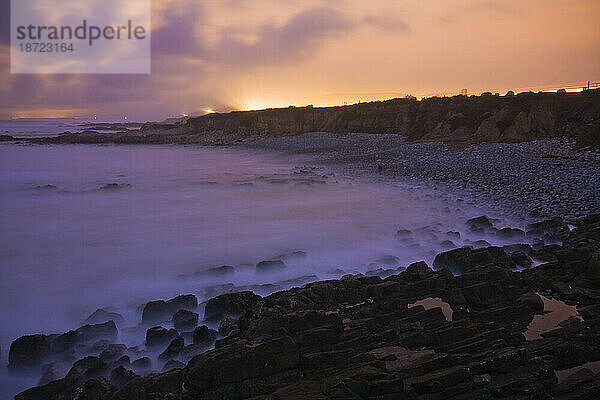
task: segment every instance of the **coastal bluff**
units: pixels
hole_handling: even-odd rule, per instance
[[[311,132],[326,132],[338,134],[357,133],[396,134],[406,137],[411,142],[424,142],[441,141],[453,144],[466,145],[488,142],[521,142],[559,136],[566,136],[578,139],[600,123],[600,88],[576,93],[540,93],[526,92],[517,94],[497,95],[489,93],[478,96],[433,97],[420,100],[410,99],[395,99],[342,106],[326,107],[293,107],[248,111],[235,111],[227,113],[212,113],[177,123],[144,123],[139,131],[113,134],[90,131],[81,133],[65,133],[56,137],[29,139],[34,142],[67,143],[191,143],[223,145],[269,137],[282,137]]]

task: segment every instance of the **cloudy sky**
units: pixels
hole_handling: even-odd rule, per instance
[[[19,75],[10,73],[9,29],[10,15],[9,0],[0,0],[0,119],[19,117],[58,117],[98,115],[101,119],[117,120],[126,115],[132,120],[160,120],[168,117],[214,110],[251,109],[275,106],[312,104],[321,105],[392,97],[409,93],[420,96],[442,93],[455,93],[466,87],[471,92],[553,87],[589,80],[600,80],[600,0],[326,0],[152,0],[152,73],[148,75]]]

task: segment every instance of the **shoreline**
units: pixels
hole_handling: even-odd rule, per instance
[[[145,139],[126,143],[100,142],[94,140],[54,141],[60,137],[22,139],[18,141],[39,144],[75,144],[192,145],[260,150],[298,157],[307,156],[307,162],[321,165],[350,176],[363,176],[384,182],[424,183],[446,190],[458,190],[478,201],[494,205],[502,212],[517,214],[523,217],[542,218],[561,217],[567,219],[575,219],[600,211],[600,151],[579,149],[573,138],[567,136],[547,138],[515,143],[478,143],[462,149],[442,142],[410,142],[404,137],[394,134],[376,134],[360,133],[338,134],[323,132],[313,132],[289,136],[257,138],[229,143],[207,143],[149,142]]]
[[[476,194],[472,201],[491,202],[499,194],[505,197],[518,196],[523,185],[504,186],[502,181],[489,180],[489,171],[502,176],[502,165],[514,176],[522,176],[542,187],[533,197],[542,208],[547,189],[562,185],[560,178],[575,184],[573,190],[564,191],[558,203],[566,209],[573,209],[572,199],[584,202],[588,209],[561,214],[558,208],[549,215],[528,213],[523,197],[504,205],[511,213],[538,220],[559,215],[567,222],[551,220],[532,230],[546,240],[536,248],[518,241],[511,247],[461,248],[438,254],[439,264],[413,263],[404,270],[381,276],[347,276],[340,280],[320,281],[260,298],[254,294],[224,294],[207,301],[220,311],[207,316],[205,307],[202,323],[213,323],[188,350],[169,329],[157,330],[166,361],[173,361],[167,370],[147,377],[133,358],[122,359],[131,350],[118,347],[117,333],[105,316],[88,327],[79,328],[65,351],[94,344],[82,332],[93,331],[92,338],[108,341],[97,356],[88,356],[74,363],[66,377],[17,395],[18,400],[45,398],[73,399],[76,393],[98,391],[102,399],[136,398],[134,393],[160,393],[160,397],[175,395],[187,400],[199,395],[244,397],[272,395],[276,398],[296,398],[300,392],[312,398],[347,398],[357,393],[355,387],[348,393],[348,385],[363,385],[369,392],[415,399],[461,396],[480,398],[510,398],[515,391],[562,395],[584,390],[585,395],[600,393],[597,372],[578,368],[589,363],[595,367],[600,349],[588,344],[560,339],[566,335],[583,334],[586,341],[591,337],[588,331],[599,323],[596,313],[600,292],[589,276],[588,265],[600,244],[600,227],[598,214],[582,221],[578,218],[600,211],[596,196],[588,201],[585,193],[595,196],[600,185],[581,186],[582,175],[600,180],[600,154],[575,150],[572,142],[562,138],[512,144],[481,144],[460,152],[442,143],[409,143],[397,135],[312,133],[234,144],[231,148],[264,150],[298,158],[353,177],[365,177],[384,183],[411,182]],[[546,310],[542,304],[549,299],[561,300],[565,306],[577,304],[577,313],[538,342],[526,339],[529,323]],[[453,311],[453,321],[437,307],[407,307],[427,299],[438,299]],[[565,385],[558,381],[559,372],[574,368],[571,374],[585,375],[583,383]],[[565,346],[580,355],[571,360],[552,353],[554,346]],[[514,273],[515,259],[533,260],[540,265]],[[252,359],[274,365],[265,376]],[[54,353],[56,335],[40,340]],[[235,373],[238,353],[249,363]],[[179,360],[184,351],[194,355],[186,365]],[[107,350],[116,351],[118,359],[99,357]],[[182,307],[202,316],[201,305]],[[474,183],[461,185],[460,177],[467,173]],[[25,348],[36,346],[31,337],[24,337]],[[483,221],[481,225],[469,229],[497,229]],[[230,374],[232,382],[221,383],[221,374]],[[207,334],[214,349],[205,352]],[[18,345],[16,353],[23,351],[26,360],[32,355]],[[399,321],[392,330],[383,321]],[[459,276],[454,276],[447,268],[459,268]],[[553,360],[538,364],[540,355]],[[369,340],[359,346],[356,341],[367,336]],[[538,375],[549,368],[557,373]],[[283,361],[269,357],[275,351]],[[526,175],[521,171],[539,166]],[[566,222],[577,227],[572,233]],[[328,292],[340,293],[329,299]],[[69,332],[57,337],[67,339]]]
[[[430,184],[448,190],[455,190],[478,201],[499,205],[501,211],[514,214],[516,208],[522,217],[543,218],[561,217],[567,219],[574,219],[600,211],[600,152],[576,150],[575,143],[567,138],[552,138],[520,143],[482,143],[461,151],[439,142],[423,143],[412,143],[394,135],[309,133],[290,137],[261,139],[235,146],[278,151],[293,155],[312,154],[316,162],[352,176],[367,176],[387,182],[401,181],[407,183],[413,182]]]

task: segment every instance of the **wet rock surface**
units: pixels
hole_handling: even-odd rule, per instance
[[[208,320],[217,318],[219,320],[226,316],[238,317],[251,308],[262,298],[250,291],[245,291],[243,292],[229,293],[218,296],[209,300],[205,307],[204,317]]]
[[[158,300],[149,302],[144,306],[142,314],[142,323],[148,324],[172,319],[173,314],[180,310],[194,311],[198,306],[197,296],[189,294],[190,295],[181,295],[166,301],[162,300]]]
[[[176,329],[180,331],[189,330],[193,330],[196,326],[198,322],[199,317],[197,313],[191,311],[185,310],[178,310],[173,316],[171,321],[172,321]]]
[[[432,270],[425,262],[415,263],[388,277],[358,275],[338,280],[322,281],[261,297],[251,292],[227,293],[206,302],[204,319],[219,327],[219,333],[203,324],[192,332],[193,344],[186,344],[181,332],[160,325],[147,330],[147,345],[160,355],[156,366],[142,349],[127,348],[117,343],[115,322],[86,326],[62,335],[34,335],[18,338],[10,348],[11,368],[31,368],[50,361],[55,357],[81,345],[98,354],[73,359],[64,373],[57,363],[46,364],[39,386],[20,393],[16,399],[233,399],[237,398],[308,399],[591,399],[600,397],[600,376],[592,368],[600,358],[600,284],[595,260],[600,250],[600,213],[572,223],[572,230],[556,220],[529,227],[527,234],[562,239],[562,243],[543,247],[541,254],[526,244],[478,249],[467,247],[438,254]],[[513,256],[519,250],[526,257],[542,254],[548,261],[538,261],[536,267],[518,269]],[[547,325],[536,337],[525,337],[532,323],[545,318]],[[180,297],[170,307],[193,306],[192,298]],[[555,371],[575,371],[559,381]],[[565,305],[549,310],[548,305]],[[560,315],[561,308],[570,311]],[[161,373],[149,373],[153,368]]]

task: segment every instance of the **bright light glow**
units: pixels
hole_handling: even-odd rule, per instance
[[[243,106],[242,109],[244,111],[261,110],[269,108],[275,108],[279,107],[277,105],[262,103],[250,103]]]
[[[205,109],[204,111],[208,114],[215,113],[215,111],[211,109]]]

